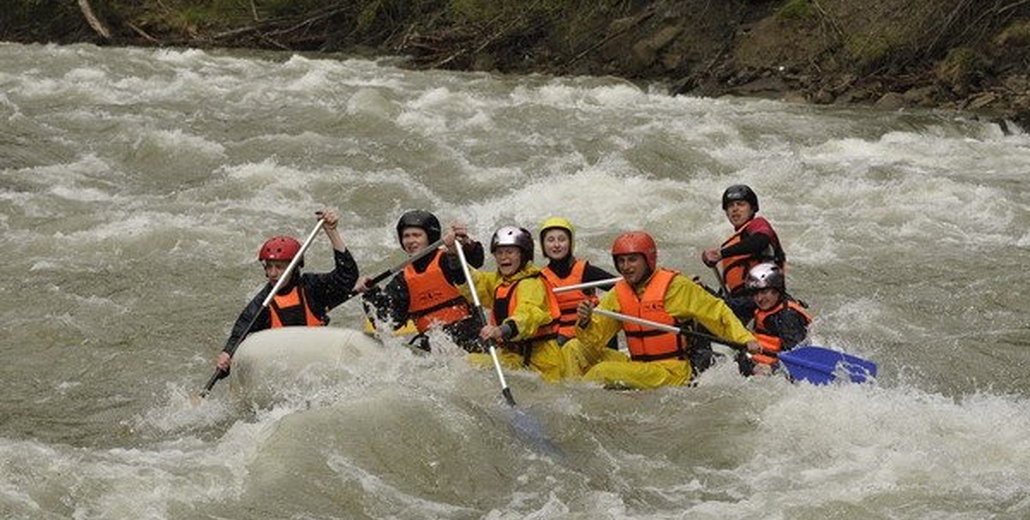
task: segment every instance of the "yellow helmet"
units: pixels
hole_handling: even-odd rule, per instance
[[[572,254],[574,247],[574,239],[575,233],[573,225],[567,219],[560,217],[550,217],[544,221],[541,227],[539,235],[541,246],[542,248],[544,243],[544,236],[547,231],[551,229],[562,229],[568,232],[569,236],[569,254]]]

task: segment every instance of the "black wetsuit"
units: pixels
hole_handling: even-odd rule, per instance
[[[381,291],[377,286],[364,293],[363,298],[367,311],[371,308],[374,312],[366,312],[377,320],[393,322],[395,330],[404,327],[409,320],[410,294],[406,280],[403,273],[394,277]],[[453,341],[465,350],[474,351],[479,350],[479,332],[483,325],[473,311],[468,318],[445,325],[441,329],[450,336]],[[440,262],[447,282],[456,286],[465,283],[464,271],[457,256],[447,254]],[[484,249],[481,243],[473,242],[465,247],[465,257],[471,267],[481,268],[485,259]],[[429,254],[410,264],[419,273],[423,273],[435,259],[436,254]],[[428,339],[421,333],[412,339],[412,344],[424,350],[430,350]]]

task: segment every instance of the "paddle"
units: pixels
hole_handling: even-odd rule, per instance
[[[493,342],[487,342],[487,346],[502,389],[502,394],[514,413],[514,421],[513,426],[517,432],[526,436],[539,451],[548,455],[557,457],[561,455],[561,451],[556,446],[545,439],[540,428],[532,418],[522,412],[517,405],[508,386]],[[475,309],[481,324],[487,324],[486,318],[463,250],[459,242],[456,248],[467,284],[472,295]]]
[[[407,266],[432,253],[444,245],[444,240],[441,238],[416,253],[397,265],[386,270],[380,273],[368,281],[367,287],[371,288],[384,280],[403,271]],[[345,302],[357,295],[361,293],[357,291],[352,291],[341,303]]]
[[[623,278],[621,277],[615,277],[613,278],[600,280],[565,286],[557,287],[553,289],[553,293],[560,293],[609,285],[614,284]]]
[[[816,384],[825,384],[837,380],[838,376],[843,376],[843,380],[859,383],[876,376],[877,368],[875,363],[841,352],[818,346],[803,346],[778,354],[779,361],[793,380],[801,380]],[[621,321],[626,321],[668,332],[702,338],[726,345],[743,352],[747,352],[746,345],[725,340],[713,335],[683,329],[670,325],[663,324],[603,309],[596,308],[592,311]]]
[[[717,266],[715,265],[711,266],[711,268],[720,287],[722,294],[728,295],[729,293],[726,286],[721,274]]]
[[[268,306],[276,294],[289,279],[296,266],[301,260],[305,252],[309,247],[317,234],[321,229],[325,220],[321,217],[315,226],[309,234],[298,252],[290,262],[262,303],[260,308],[250,320],[236,345],[237,348],[246,337],[263,310]],[[207,396],[217,381],[227,376],[229,371],[217,367],[215,371],[209,379],[204,388],[198,395],[202,399]]]

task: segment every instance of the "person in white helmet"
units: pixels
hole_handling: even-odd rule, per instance
[[[737,359],[742,375],[766,375],[771,373],[778,363],[778,354],[787,351],[807,341],[808,331],[812,318],[803,305],[789,296],[786,291],[784,274],[781,268],[774,263],[768,262],[751,267],[745,283],[747,290],[753,299],[756,307],[749,326],[761,348],[752,351],[750,356],[738,355]]]
[[[546,382],[557,382],[563,378],[564,364],[561,349],[556,341],[560,311],[555,295],[538,267],[533,264],[534,250],[533,237],[527,229],[515,226],[503,226],[492,235],[490,247],[496,266],[496,271],[470,270],[480,303],[491,311],[479,334],[480,340],[497,343],[499,362],[510,368],[528,368],[539,373]],[[488,354],[473,352],[471,360],[475,365],[488,366],[493,363]],[[456,237],[462,238],[462,229],[454,228]]]

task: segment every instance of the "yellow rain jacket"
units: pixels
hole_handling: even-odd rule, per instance
[[[545,381],[556,382],[562,379],[564,363],[562,354],[554,333],[534,340],[544,329],[551,329],[557,326],[557,319],[560,313],[556,306],[556,301],[538,267],[529,262],[510,277],[504,277],[498,272],[470,271],[483,308],[494,309],[497,295],[516,283],[511,299],[515,302],[504,321],[511,321],[518,333],[508,341],[514,343],[529,341],[530,353],[527,364],[522,352],[511,348],[497,348],[497,354],[503,366],[514,369],[530,368],[540,373]],[[489,354],[469,354],[472,364],[488,366],[493,364]],[[466,284],[462,289],[467,292],[468,288]]]
[[[637,389],[649,389],[658,387],[683,385],[691,379],[691,367],[689,361],[675,358],[652,361],[633,361],[626,354],[606,348],[608,341],[623,328],[623,322],[594,312],[586,328],[577,327],[576,342],[566,343],[563,349],[566,377],[574,378],[580,376],[585,380],[602,384],[624,386]],[[663,298],[664,310],[679,321],[696,320],[715,335],[735,343],[744,343],[755,339],[725,303],[685,276],[678,274],[673,277]],[[608,291],[601,299],[598,308],[621,313],[617,291]],[[642,286],[633,288],[638,298],[644,293],[646,286],[654,281],[653,275]]]

